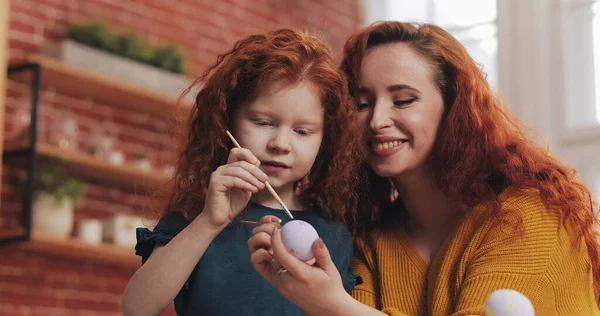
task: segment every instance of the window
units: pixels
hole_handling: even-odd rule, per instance
[[[568,129],[599,126],[600,122],[600,1],[585,1],[565,0],[566,34],[567,89],[566,120],[565,124]]]
[[[414,22],[425,22],[437,24],[449,32],[466,47],[472,57],[480,64],[487,75],[488,81],[493,87],[497,87],[497,47],[496,0],[393,0],[389,1],[365,1],[366,24],[379,20],[394,20]]]
[[[561,128],[560,143],[558,147],[570,163],[579,170],[579,175],[590,187],[596,193],[596,198],[600,198],[600,0],[562,0],[560,9],[563,15],[564,31],[563,37],[565,60],[565,98]]]

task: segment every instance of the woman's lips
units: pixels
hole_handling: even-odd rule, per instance
[[[376,155],[380,157],[387,157],[397,152],[404,147],[408,140],[397,140],[381,141],[371,142],[370,145],[371,151]]]

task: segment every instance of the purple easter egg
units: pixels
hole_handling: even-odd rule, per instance
[[[293,220],[283,225],[281,232],[282,240],[287,250],[299,260],[306,261],[310,260],[314,258],[312,247],[313,243],[319,238],[318,233],[312,225],[302,220]]]

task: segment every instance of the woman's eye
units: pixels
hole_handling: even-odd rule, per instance
[[[394,105],[397,106],[402,106],[410,104],[416,101],[418,99],[416,98],[409,98],[411,99],[399,100],[394,101]]]
[[[356,106],[359,112],[360,111],[367,109],[370,105],[371,104],[366,103],[358,103]]]

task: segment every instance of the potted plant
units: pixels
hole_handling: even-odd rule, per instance
[[[149,89],[177,97],[193,82],[184,75],[186,71],[186,60],[185,56],[180,48],[172,44],[151,45],[142,37],[132,32],[116,33],[110,30],[106,22],[95,20],[87,20],[78,24],[72,25],[68,31],[66,39],[45,49],[43,53],[59,59],[64,63],[114,78],[118,78]]]
[[[40,231],[51,234],[58,237],[68,237],[72,233],[74,214],[74,208],[81,206],[83,196],[85,188],[84,183],[76,178],[69,175],[65,172],[65,163],[58,161],[51,161],[40,168],[35,187],[36,189],[32,212],[32,226],[35,231]]]

